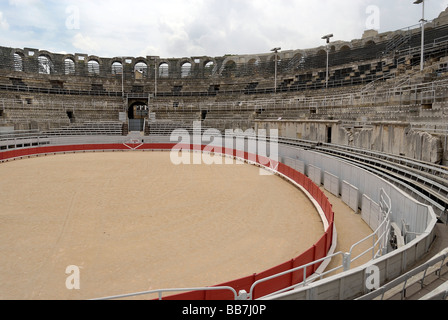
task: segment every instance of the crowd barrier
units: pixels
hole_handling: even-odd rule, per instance
[[[278,266],[257,274],[253,274],[241,279],[234,280],[214,287],[232,287],[237,292],[243,291],[250,292],[253,284],[262,279],[296,268],[306,265],[326,257],[333,243],[334,229],[334,213],[331,203],[322,190],[305,175],[282,163],[274,163],[268,159],[251,154],[225,149],[223,155],[239,158],[243,156],[245,161],[266,167],[266,163],[270,163],[270,168],[276,168],[275,173],[303,187],[311,196],[320,207],[327,221],[323,225],[328,225],[324,234],[318,242],[299,256]],[[30,157],[79,152],[124,151],[137,149],[141,151],[158,150],[167,151],[172,150],[176,146],[180,149],[201,150],[198,146],[183,146],[170,143],[161,144],[153,143],[149,144],[90,144],[55,146],[49,146],[10,150],[0,152],[0,162]],[[289,287],[300,284],[314,274],[319,268],[322,262],[306,269],[306,273],[299,271],[264,282],[256,286],[251,299],[257,299]],[[163,300],[234,300],[232,293],[228,291],[212,290],[204,290],[184,293],[167,297]],[[202,150],[207,147],[202,146]]]

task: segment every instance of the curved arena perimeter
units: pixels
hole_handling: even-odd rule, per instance
[[[308,250],[290,253],[299,256],[267,271],[226,283],[220,291],[203,288],[178,293],[173,299],[327,299],[393,299],[396,286],[403,288],[397,292],[402,299],[423,298],[423,294],[406,295],[409,276],[437,268],[437,281],[424,278],[425,288],[435,287],[424,294],[424,299],[445,299],[448,190],[448,39],[448,10],[425,25],[424,68],[420,69],[421,29],[417,27],[381,34],[369,30],[361,38],[349,42],[337,41],[326,47],[257,55],[168,59],[157,57],[100,58],[83,54],[58,54],[31,48],[24,49],[0,47],[0,162],[0,172],[16,164],[10,160],[55,153],[160,150],[169,151],[180,141],[171,139],[174,130],[197,135],[199,140],[183,141],[185,149],[208,147],[207,151],[261,166],[309,194],[322,218],[325,234]],[[339,252],[345,223],[334,213],[329,199],[345,203],[373,232],[372,236]],[[380,271],[380,288],[369,288],[365,281],[373,265]],[[361,258],[368,260],[360,264],[355,249],[367,242],[371,245]],[[266,150],[259,146],[265,143],[278,144],[278,155],[273,154],[273,144]],[[326,52],[330,61],[328,82],[326,75]],[[211,137],[225,136],[226,130],[233,134],[221,141]],[[288,209],[294,199],[285,199],[283,209]],[[6,262],[1,262],[0,269],[11,268]],[[250,148],[252,140],[258,142],[257,149]],[[100,156],[113,159],[111,152]],[[124,284],[121,291],[115,293],[128,293]],[[237,144],[242,134],[245,143]],[[276,245],[284,247],[279,240]]]
[[[211,285],[245,277],[252,271],[261,272],[297,256],[314,245],[324,234],[323,224],[317,210],[306,195],[276,176],[260,176],[258,168],[248,165],[180,166],[172,165],[169,152],[122,152],[118,153],[89,153],[42,157],[5,164],[1,167],[1,243],[9,247],[5,249],[1,275],[1,299],[55,299],[92,298],[126,292],[144,291],[149,289],[178,288]],[[65,268],[70,265],[80,266],[83,271],[82,291],[75,292],[65,289]]]

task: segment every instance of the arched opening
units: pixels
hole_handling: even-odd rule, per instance
[[[146,63],[142,62],[137,62],[134,67],[134,71],[136,74],[141,76],[141,78],[146,78],[148,74],[148,67]]]
[[[169,74],[169,67],[168,63],[161,63],[159,66],[159,77],[162,78],[168,78]]]
[[[130,104],[130,105],[128,109],[129,127],[129,131],[134,132],[139,132],[144,130],[144,127],[145,119],[147,119],[149,115],[149,107],[148,107],[146,102],[142,101],[135,101]]]
[[[53,65],[51,61],[48,57],[44,56],[39,56],[38,59],[38,73],[41,74],[47,74],[47,75],[51,74],[53,67]]]
[[[100,66],[98,61],[94,60],[90,60],[88,63],[88,73],[91,75],[99,75],[100,73]]]
[[[259,60],[255,58],[254,58],[250,60],[249,61],[247,64],[247,71],[249,75],[255,74],[258,68],[259,64]]]
[[[210,76],[214,74],[215,70],[214,71],[215,65],[213,61],[208,61],[204,66],[204,75],[206,76]]]
[[[250,60],[249,59],[248,65],[252,67],[257,67],[259,64],[259,60],[255,58],[254,58]]]
[[[341,53],[342,52],[346,51],[350,51],[351,50],[349,46],[348,45],[344,45],[344,46],[340,48]]]
[[[186,62],[182,64],[181,69],[181,77],[184,78],[191,76],[191,71],[192,67],[191,63],[187,62]]]
[[[69,58],[68,58],[64,60],[64,71],[65,75],[71,75],[75,74],[75,64],[73,60]]]
[[[128,109],[128,117],[130,120],[137,119],[145,119],[149,114],[149,108],[147,104],[147,102],[141,101],[135,101],[130,104],[130,105]]]
[[[14,56],[14,71],[19,72],[23,72],[23,60],[21,55],[17,53],[15,53]]]
[[[73,111],[67,111],[66,113],[68,118],[69,118],[70,123],[74,123],[75,121],[75,119]]]
[[[115,75],[122,75],[123,70],[123,66],[121,62],[116,61],[116,62],[113,63],[111,67],[112,71],[112,74]]]
[[[294,65],[296,69],[301,69],[303,68],[305,64],[305,60],[304,56],[300,53],[296,53],[298,54],[295,54],[292,60]]]
[[[223,71],[222,70],[222,75],[226,77],[230,77],[235,76],[237,68],[235,61],[231,60],[229,60],[225,65]]]

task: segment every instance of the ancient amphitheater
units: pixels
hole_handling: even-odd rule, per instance
[[[320,48],[272,52],[267,54],[214,57],[204,56],[166,59],[157,56],[104,58],[85,54],[56,54],[41,49],[0,47],[0,240],[0,299],[79,299],[284,300],[445,300],[448,296],[448,19],[448,8],[425,26],[424,65],[421,69],[421,29],[417,27],[383,33],[367,30],[361,39],[333,42]],[[172,166],[173,150],[186,152],[192,162],[207,156],[215,163],[229,161],[229,166]],[[70,278],[65,266],[79,266],[82,289],[68,288],[66,279]]]

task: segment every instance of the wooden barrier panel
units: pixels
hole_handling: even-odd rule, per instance
[[[292,285],[292,273],[266,281],[259,284],[255,287],[253,295],[253,299],[257,299],[290,286]],[[255,278],[255,282],[266,278],[292,269],[293,263],[293,259],[283,264],[256,275]]]
[[[315,246],[313,246],[305,252],[300,255],[300,256],[293,260],[293,269],[303,266],[308,264],[314,260],[315,252]],[[299,272],[294,272],[292,275],[292,285],[298,284],[303,282],[304,280],[304,271],[297,271]],[[306,277],[310,277],[314,272],[314,267],[312,266],[307,268],[306,273]]]
[[[206,298],[206,291],[191,291],[193,292],[189,292],[176,295],[166,296],[168,297],[163,297],[163,300],[170,301],[204,301]]]
[[[327,256],[328,251],[326,250],[327,246],[326,244],[327,238],[327,234],[325,234],[317,243],[315,246],[315,252],[314,261],[321,259]],[[321,263],[315,265],[315,271],[320,267]]]
[[[285,175],[286,171],[285,170],[285,165],[283,163],[279,163],[278,170],[279,173]]]
[[[291,179],[293,179],[294,175],[294,171],[295,171],[294,169],[288,166],[287,167],[287,177]]]

